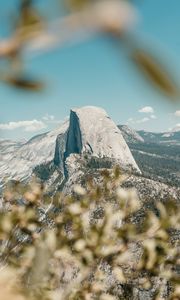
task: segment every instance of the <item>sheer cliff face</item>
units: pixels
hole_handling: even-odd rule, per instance
[[[70,154],[81,154],[83,149],[82,140],[82,134],[80,125],[80,121],[76,112],[72,110],[71,109],[70,118],[70,122],[68,132],[66,145],[65,154],[64,158],[66,159]]]
[[[75,153],[80,154],[87,153],[93,156],[101,158],[111,158],[118,164],[123,168],[127,169],[130,168],[140,172],[140,171],[121,133],[119,129],[115,124],[108,116],[106,112],[103,109],[95,107],[89,106],[85,107],[71,110],[69,130],[68,129],[66,148],[65,155],[65,159],[71,154]]]

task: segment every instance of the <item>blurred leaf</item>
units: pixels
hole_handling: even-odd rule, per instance
[[[21,42],[32,37],[43,29],[44,29],[44,21],[43,19],[38,12],[32,5],[32,1],[28,0],[21,1],[21,2],[19,10],[19,14],[17,18],[16,27],[16,31],[15,33],[17,37]]]
[[[34,289],[38,287],[42,281],[45,273],[47,272],[48,266],[48,260],[50,255],[48,247],[45,247],[45,244],[40,242],[35,246],[35,255],[32,264],[31,268],[30,268],[28,281],[29,287]]]
[[[95,1],[90,0],[92,1],[86,0],[66,0],[66,6],[71,9],[74,10],[78,10],[84,8],[88,3],[93,2]]]
[[[43,83],[35,80],[27,79],[29,78],[17,77],[12,77],[14,76],[6,78],[5,82],[17,88],[24,89],[24,90],[39,91],[43,89],[44,87]]]
[[[172,79],[168,73],[158,61],[148,53],[143,50],[135,50],[132,56],[132,57],[134,61],[137,65],[149,78],[154,84],[169,96],[174,97],[178,95],[179,93],[175,84]]]

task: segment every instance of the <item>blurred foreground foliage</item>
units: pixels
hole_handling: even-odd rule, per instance
[[[101,184],[96,184],[91,180],[87,180],[86,187],[75,186],[72,196],[66,196],[60,193],[50,197],[44,193],[43,186],[34,181],[27,185],[15,183],[5,189],[3,194],[0,218],[0,258],[1,262],[0,281],[1,292],[0,300],[38,300],[43,299],[56,300],[88,300],[99,299],[104,300],[127,299],[139,299],[138,290],[152,291],[154,287],[154,299],[179,299],[180,292],[178,282],[179,256],[178,258],[179,243],[178,239],[172,239],[171,232],[178,232],[180,224],[180,217],[178,205],[170,200],[165,203],[157,202],[156,213],[147,210],[142,222],[132,222],[132,216],[139,211],[142,205],[138,198],[135,190],[126,190],[120,187],[125,179],[118,168],[111,171],[103,171]]]
[[[131,63],[136,65],[140,71],[143,71],[149,81],[162,92],[172,99],[179,97],[179,88],[168,68],[155,53],[150,53],[134,35],[131,29],[135,27],[138,19],[135,3],[129,0],[61,0],[59,8],[59,17],[48,22],[48,16],[42,17],[41,13],[35,4],[36,1],[28,0],[19,0],[18,11],[13,29],[10,37],[0,41],[0,59],[5,60],[9,62],[7,69],[0,72],[0,80],[14,87],[31,91],[38,91],[44,89],[44,84],[35,78],[31,78],[25,73],[24,68],[25,61],[23,53],[28,49],[42,53],[55,47],[61,47],[69,40],[74,40],[77,36],[77,42],[80,36],[83,40],[82,32],[92,35],[92,33],[107,35],[114,44],[120,48],[124,48]],[[64,7],[64,14],[62,17],[60,8]]]

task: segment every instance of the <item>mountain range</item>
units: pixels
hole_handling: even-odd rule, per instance
[[[129,187],[136,187],[140,196],[155,195],[150,191],[155,190],[158,197],[162,197],[169,194],[175,198],[179,192],[178,185],[180,182],[180,156],[179,152],[180,138],[180,132],[162,133],[154,133],[142,131],[137,132],[129,127],[124,125],[117,126],[102,108],[89,106],[71,110],[69,120],[50,132],[35,136],[26,142],[16,142],[5,140],[0,140],[0,182],[1,188],[7,181],[29,181],[34,175],[43,182],[48,193],[54,193],[59,190],[68,193],[72,191],[74,185],[78,183],[83,184],[88,176],[98,179],[100,175],[100,170],[105,169],[110,169],[117,164],[124,173],[129,174],[125,184]]]
[[[168,132],[158,133],[142,131],[135,131],[127,126],[123,125],[118,125],[132,153],[142,172],[144,177],[149,178],[175,186],[180,186],[180,132]]]

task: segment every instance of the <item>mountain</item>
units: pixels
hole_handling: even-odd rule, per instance
[[[168,144],[179,145],[180,147],[180,131],[175,131],[163,132],[159,133],[149,132],[141,130],[136,133],[139,134],[143,139],[146,143],[153,143],[164,144]]]
[[[66,131],[68,127],[68,122],[65,122],[62,126],[50,132],[39,135],[34,137],[24,144],[20,145],[14,145],[10,141],[8,145],[6,142],[6,148],[2,148],[1,152],[0,169],[0,179],[6,178],[6,180],[19,180],[21,181],[29,178],[32,174],[35,167],[43,163],[51,162],[54,158],[55,145],[58,134],[62,133]],[[5,144],[2,140],[0,146]]]
[[[58,181],[59,185],[68,175],[67,160],[74,155],[83,157],[87,156],[94,160],[94,163],[104,166],[108,164],[113,165],[118,164],[122,170],[133,171],[140,174],[140,171],[120,131],[113,121],[111,120],[103,109],[89,106],[77,109],[72,109],[70,113],[70,119],[58,128],[50,132],[39,135],[34,137],[24,144],[12,147],[11,143],[6,147],[6,151],[3,150],[1,155],[2,157],[0,164],[0,173],[2,180],[6,177],[6,180],[18,180],[22,181],[30,178],[34,174],[51,186]]]
[[[113,160],[116,164],[120,165],[122,169],[133,169],[140,173],[140,171],[125,141],[120,131],[114,122],[112,121],[104,110],[100,108],[90,106],[77,109],[71,110],[70,117],[70,123],[68,132],[67,139],[65,154],[65,158],[74,153],[83,154],[88,154],[95,157],[100,158],[109,158]]]
[[[96,182],[101,182],[102,176],[101,174],[103,169],[112,169],[114,165],[118,165],[122,171],[128,175],[125,185],[130,188],[134,187],[137,189],[140,199],[162,199],[169,196],[178,199],[179,195],[179,189],[175,188],[180,184],[180,167],[179,142],[177,133],[175,137],[163,137],[163,133],[161,133],[161,140],[157,133],[137,132],[127,126],[117,126],[102,108],[89,106],[70,110],[70,119],[54,130],[34,137],[26,142],[19,143],[8,141],[0,141],[0,169],[1,187],[5,184],[4,179],[7,181],[16,180],[28,182],[33,175],[44,184],[47,193],[53,194],[57,191],[62,191],[67,194],[73,192],[74,185],[79,184],[84,185],[88,178],[93,178]]]
[[[126,141],[126,142],[131,143],[143,142],[147,143],[164,144],[175,145],[180,146],[180,130],[178,126],[172,130],[167,132],[150,132],[142,130],[138,131],[137,131],[133,129],[129,126],[125,125],[118,125],[118,127],[121,131],[123,136]]]
[[[180,132],[180,123],[179,123],[170,131],[173,132]]]
[[[131,143],[144,142],[144,140],[142,136],[140,134],[130,127],[126,125],[118,125],[118,127],[121,131],[123,136],[126,141],[126,142]]]
[[[158,133],[143,131],[138,131],[137,134],[143,139],[143,143],[140,139],[135,139],[135,131],[128,127],[119,126],[126,141],[133,155],[141,170],[144,177],[169,184],[172,186],[180,186],[180,132],[170,132]]]

